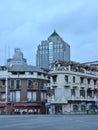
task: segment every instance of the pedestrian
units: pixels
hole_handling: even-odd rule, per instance
[[[89,111],[89,106],[87,106],[86,109],[87,115]]]
[[[95,114],[97,114],[97,107],[95,110]]]

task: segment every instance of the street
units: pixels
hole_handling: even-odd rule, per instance
[[[98,130],[98,115],[0,115],[0,130]]]

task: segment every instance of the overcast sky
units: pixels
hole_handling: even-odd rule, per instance
[[[20,48],[24,55],[24,58],[28,59],[27,60],[28,64],[36,65],[36,55],[37,45],[39,45],[40,44],[42,40],[47,40],[47,39],[53,32],[55,28],[56,31],[63,39],[65,41],[70,45],[71,51],[71,59],[72,61],[83,62],[94,61],[98,60],[98,0],[0,0],[0,65],[1,65],[5,64],[6,58],[12,58],[14,53],[14,48]]]

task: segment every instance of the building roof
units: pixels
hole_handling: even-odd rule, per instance
[[[35,66],[29,65],[13,65],[9,67],[8,70],[10,72],[33,72],[46,73],[45,71]]]
[[[55,30],[54,31],[49,37],[59,36],[60,37]]]
[[[86,62],[82,64],[93,65],[98,65],[98,61],[90,61],[92,62]]]
[[[55,61],[55,62],[50,64],[52,67],[55,63],[55,66],[57,64],[61,64],[62,66],[66,66],[70,65],[76,67],[80,67],[90,70],[94,70],[98,71],[97,67],[95,66],[91,66],[86,64],[78,63],[80,62],[70,61],[64,61],[59,60]]]

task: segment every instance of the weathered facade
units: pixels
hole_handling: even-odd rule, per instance
[[[1,66],[0,69],[0,113],[3,114],[38,114],[42,114],[46,113],[45,104],[45,100],[47,96],[47,85],[49,82],[49,80],[46,72],[34,66],[28,65],[13,65],[9,67]]]
[[[98,99],[98,71],[96,67],[94,67],[84,64],[82,64],[70,61],[70,62],[57,61],[51,64],[50,65],[50,69],[49,73],[50,77],[50,88],[55,92],[50,96],[48,98],[48,102],[50,102],[49,108],[51,113],[55,114],[60,113],[64,114],[69,113],[85,113],[87,112],[87,108],[90,113],[95,112],[95,109],[97,109],[96,102]]]

